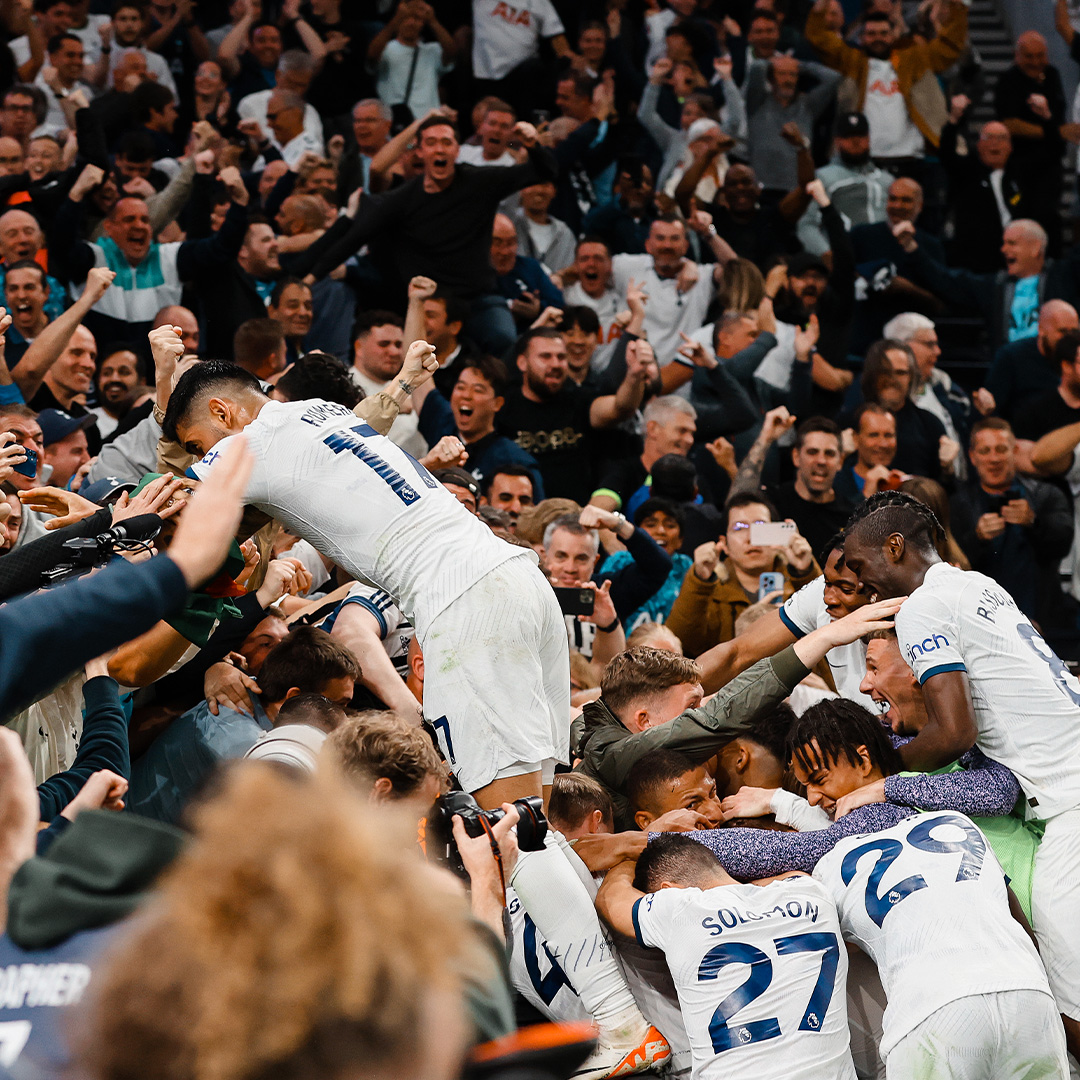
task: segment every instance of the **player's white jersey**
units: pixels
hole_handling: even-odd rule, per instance
[[[895,625],[901,651],[921,683],[941,672],[967,671],[978,729],[977,744],[986,756],[1009,768],[1019,781],[1029,802],[1028,817],[1044,819],[1080,806],[1080,685],[1003,588],[989,577],[942,563],[929,567],[922,585],[911,594],[896,616]]]
[[[257,461],[244,500],[269,513],[355,577],[387,590],[422,634],[432,619],[478,579],[503,562],[522,554],[522,549],[507,544],[470,513],[415,460],[340,404],[314,399],[292,403],[267,402],[244,432]],[[228,439],[218,443],[192,470],[202,479],[227,445]]]
[[[821,574],[789,597],[779,610],[780,617],[786,627],[799,638],[833,621],[827,613],[824,599],[825,579]],[[881,712],[880,706],[858,689],[866,674],[865,646],[861,641],[829,650],[826,656],[837,691],[841,697],[858,702],[876,715]]]
[[[813,875],[834,899],[845,939],[857,945],[875,960],[888,1001],[884,1017],[881,1052],[884,1057],[897,1042],[946,1003],[968,996],[1022,989],[1050,992],[1044,969],[1033,944],[1009,912],[1004,875],[985,837],[969,818],[952,810],[913,816],[882,832],[845,838],[817,863]]]
[[[847,957],[834,904],[823,888],[809,877],[789,878],[766,886],[732,885],[705,890],[669,888],[644,896],[634,907],[634,922],[640,944],[662,949],[675,982],[692,1051],[694,1080],[759,1080],[763,1077],[781,1077],[785,1080],[854,1080],[846,1012]]]
[[[538,931],[512,887],[506,886],[506,905],[510,920],[512,938],[509,962],[511,982],[515,990],[519,993],[543,1015],[553,1022],[568,1022],[592,1019],[542,935]]]
[[[371,614],[378,626],[379,638],[388,657],[403,680],[408,677],[408,651],[416,631],[387,591],[356,581],[344,598],[319,626],[328,632],[332,632],[339,613],[346,605],[355,604]]]
[[[560,960],[553,956],[547,943],[525,911],[515,891],[509,885],[506,890],[506,904],[511,926],[509,967],[512,987],[553,1023],[592,1019],[570,984]],[[691,1051],[685,1032],[677,994],[662,953],[619,936],[610,946],[641,1012],[663,1034],[672,1050],[666,1068],[673,1077],[689,1077],[691,1070]],[[591,898],[595,899],[604,874],[592,875],[573,849],[560,834],[554,833],[555,841],[563,849]],[[572,967],[575,957],[566,962]]]

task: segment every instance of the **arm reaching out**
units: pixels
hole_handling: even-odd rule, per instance
[[[166,556],[176,564],[182,573],[189,589],[193,589],[215,575],[224,563],[231,543],[240,524],[244,505],[244,494],[256,460],[243,436],[237,436],[232,439],[207,478],[188,502]]]
[[[361,664],[363,683],[387,705],[405,718],[417,724],[421,723],[420,706],[394,667],[382,643],[379,623],[372,613],[358,604],[350,603],[342,607],[333,626],[332,636],[351,650]]]
[[[973,748],[978,732],[967,671],[941,671],[928,677],[923,687],[929,722],[916,737],[899,749],[906,769],[927,771],[945,766]]]
[[[403,346],[407,351],[413,342],[423,340],[425,326],[424,315],[424,303],[436,293],[438,287],[436,282],[429,278],[418,276],[411,279],[408,286],[408,304],[403,335]],[[409,379],[404,379],[413,386],[412,399],[413,410],[419,416],[428,395],[434,387],[434,383],[425,377],[415,382]]]
[[[46,374],[61,356],[84,317],[109,289],[115,277],[115,272],[103,267],[94,267],[88,273],[83,293],[75,303],[48,325],[29,347],[12,375],[25,400],[31,400],[41,385]]]
[[[1080,423],[1074,423],[1053,430],[1040,438],[1031,449],[1030,456],[1031,463],[1041,476],[1055,476],[1063,474],[1069,470],[1073,462],[1075,448],[1080,442]]]
[[[892,629],[893,618],[906,599],[901,597],[876,602],[857,609],[846,616],[827,625],[816,629],[797,641],[793,647],[796,654],[806,667],[811,668],[824,659],[828,652],[837,647],[853,643],[873,631],[880,629]]]

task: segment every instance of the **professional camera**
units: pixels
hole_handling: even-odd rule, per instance
[[[483,810],[467,792],[453,791],[437,799],[429,823],[428,851],[436,860],[445,864],[466,880],[468,876],[463,864],[453,835],[452,823],[454,815],[461,816],[467,835],[478,838],[505,816],[503,809]],[[537,851],[543,849],[548,827],[541,798],[536,795],[513,801],[520,817],[517,827],[517,844],[521,851]]]
[[[41,587],[48,587],[88,573],[95,568],[106,565],[113,557],[123,551],[149,550],[149,544],[160,532],[162,521],[156,514],[143,514],[123,521],[95,537],[77,537],[63,543],[62,548],[66,561],[41,573]]]

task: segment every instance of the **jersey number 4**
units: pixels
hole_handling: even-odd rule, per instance
[[[750,970],[744,982],[723,999],[714,1012],[708,1028],[715,1054],[719,1054],[735,1047],[776,1038],[782,1034],[778,1018],[771,1018],[748,1022],[731,1027],[729,1023],[735,1014],[765,993],[773,979],[773,962],[767,953],[752,945],[741,942],[726,942],[709,950],[699,964],[698,981],[715,980],[724,968],[733,964],[747,964]],[[778,956],[810,952],[822,952],[820,973],[798,1028],[802,1031],[820,1031],[833,995],[839,955],[839,941],[834,933],[815,932],[776,938],[773,943]]]
[[[885,837],[867,842],[848,852],[841,865],[841,876],[846,886],[856,875],[859,862],[866,853],[877,852],[878,857],[867,879],[865,901],[867,914],[879,928],[893,907],[911,894],[927,887],[927,881],[918,873],[902,880],[883,893],[879,892],[882,877],[903,850],[905,843],[921,851],[943,854],[963,853],[954,882],[977,879],[981,871],[986,845],[981,833],[971,822],[958,816],[945,819],[939,817],[917,824],[907,835],[904,842],[898,839]],[[964,831],[965,837],[962,841],[943,841],[934,839],[930,832],[946,823]]]
[[[535,924],[529,915],[525,913],[523,940],[525,965],[534,989],[542,1001],[549,1006],[564,987],[576,994],[564,971],[543,940],[539,938]],[[550,966],[547,976],[541,975],[539,955],[539,947],[542,947]]]

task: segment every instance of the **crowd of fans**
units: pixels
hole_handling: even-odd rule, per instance
[[[1080,238],[1064,209],[1080,121],[1041,33],[1018,26],[1013,65],[992,78],[970,40],[963,0],[0,0],[0,998],[0,1069],[19,1077],[226,1079],[564,1077],[1063,1078],[1080,1074],[1080,471]],[[1049,11],[1073,64],[1080,64],[1080,16],[1071,0],[1031,0]]]

